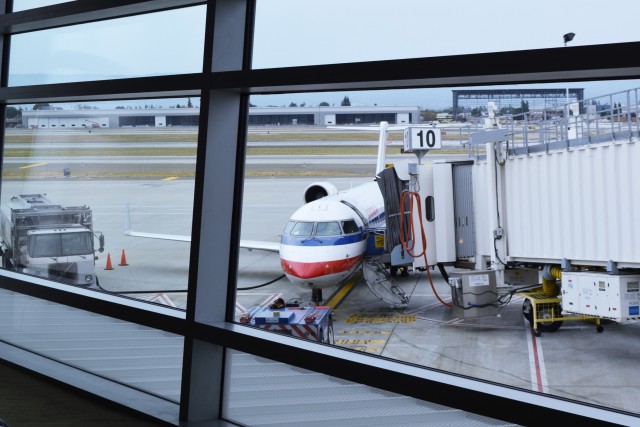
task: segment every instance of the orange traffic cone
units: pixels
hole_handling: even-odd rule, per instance
[[[105,270],[112,270],[115,268],[113,268],[110,256],[110,254],[107,255],[107,260]]]
[[[126,257],[124,249],[123,248],[121,256],[121,260],[119,264],[117,265],[122,266],[128,266],[128,264],[126,260]]]

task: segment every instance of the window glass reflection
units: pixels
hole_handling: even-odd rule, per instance
[[[313,230],[314,223],[306,222],[299,222],[298,221],[291,231],[291,235],[294,236],[310,236]]]
[[[191,221],[192,217],[199,99],[195,98],[131,100],[90,103],[16,105],[8,107],[2,173],[2,266],[6,269],[101,291],[125,295],[179,308],[185,308],[189,264]]]
[[[340,235],[342,232],[338,222],[318,222],[316,230],[316,234],[320,236],[331,236]]]
[[[198,6],[124,18],[15,35],[11,39],[11,53],[9,71],[9,86],[112,79],[200,72],[202,68],[202,55],[205,17],[204,6]]]
[[[263,423],[283,424],[301,424],[314,423],[327,417],[327,408],[319,408],[318,401],[321,400],[332,406],[331,419],[332,424],[342,426],[351,425],[355,417],[360,425],[419,425],[442,424],[443,416],[447,423],[481,427],[501,425],[512,425],[500,421],[459,410],[366,386],[247,354],[230,350],[228,354],[229,361],[226,380],[228,396],[224,410],[224,417],[244,425],[255,425]],[[287,399],[275,398],[275,394],[283,394],[283,386],[290,395]],[[273,376],[283,379],[281,381],[272,381]],[[267,406],[274,411],[266,410]]]
[[[61,305],[1,289],[0,294],[2,301],[0,308],[0,338],[22,350],[28,351],[116,382],[155,394],[171,401],[178,402],[180,398],[181,374],[184,338],[170,333]]]
[[[347,221],[343,221],[342,224],[343,229],[345,234],[351,234],[356,233],[360,231],[355,221],[351,220]]]

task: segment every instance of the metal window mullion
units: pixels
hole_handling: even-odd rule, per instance
[[[10,46],[10,35],[0,33],[0,89],[6,87],[8,83]],[[4,162],[5,127],[3,124],[3,130],[0,134],[0,176],[3,176]],[[0,0],[0,19],[5,16],[8,11],[13,7],[13,0]],[[6,123],[6,119],[7,103],[0,101],[0,119],[4,123]],[[0,195],[4,183],[0,179]]]
[[[280,68],[228,71],[217,69],[212,82],[214,89],[233,90],[255,94],[294,92],[352,90],[368,90],[418,87],[422,88],[470,85],[494,85],[559,82],[639,77],[640,67],[635,54],[640,48],[640,42],[575,47],[569,52],[565,49],[547,49],[475,54],[444,57],[434,57],[388,60],[352,63],[316,65]]]
[[[188,292],[187,321],[193,325],[200,323],[209,324],[226,320],[229,307],[234,305],[241,211],[245,132],[248,107],[247,96],[237,91],[213,90],[211,82],[215,77],[213,71],[241,71],[251,60],[245,50],[250,49],[253,23],[254,3],[249,0],[218,0],[210,2],[207,11],[206,36],[205,45],[202,96],[194,204],[193,233]],[[188,334],[185,340],[180,419],[184,421],[201,421],[221,418],[224,395],[225,348]]]
[[[111,100],[134,99],[173,97],[199,96],[202,87],[206,85],[200,73],[144,77],[80,82],[10,87],[0,87],[0,103],[16,104],[21,103],[92,101]]]

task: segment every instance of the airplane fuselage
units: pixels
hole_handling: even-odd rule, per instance
[[[303,286],[320,288],[339,284],[351,277],[361,264],[367,247],[368,229],[384,225],[384,202],[377,183],[372,181],[305,204],[292,215],[281,237],[280,252],[281,265],[285,274],[292,283]]]

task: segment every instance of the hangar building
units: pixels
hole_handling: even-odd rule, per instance
[[[371,124],[386,121],[392,124],[420,124],[420,109],[416,106],[343,106],[335,107],[326,106],[322,107],[255,107],[250,109],[249,116],[249,126],[270,125],[317,125],[322,126]]]
[[[22,112],[22,128],[98,128],[145,127],[198,126],[199,108],[184,108],[144,109],[117,109],[107,110],[85,109],[64,110],[60,109],[43,109]],[[420,124],[420,109],[416,106],[370,106],[364,107],[340,106],[338,107],[251,107],[249,115],[249,126],[310,125],[326,126],[333,125],[371,124],[386,121],[392,124]]]

